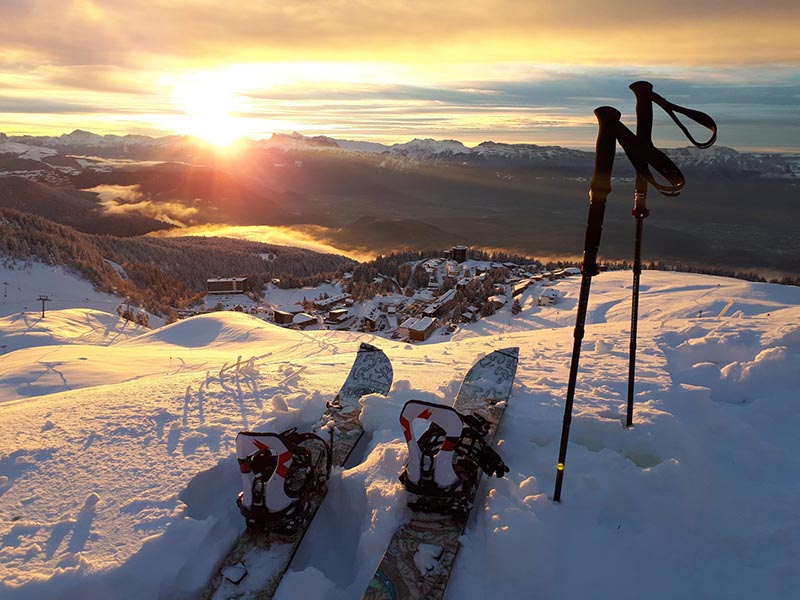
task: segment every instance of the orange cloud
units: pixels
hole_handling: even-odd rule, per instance
[[[196,2],[123,0],[96,2],[89,0],[5,0],[0,8],[7,65],[16,61],[31,64],[113,64],[139,68],[156,63],[173,67],[191,64],[215,65],[246,61],[372,60],[423,63],[433,60],[455,63],[510,61],[600,64],[720,64],[797,63],[800,51],[795,39],[800,10],[796,1],[782,0],[754,3],[749,0],[728,0],[721,11],[717,4],[680,0],[667,3],[626,0],[599,1],[499,0],[479,2],[413,0],[377,3],[364,0],[307,2],[263,1]]]

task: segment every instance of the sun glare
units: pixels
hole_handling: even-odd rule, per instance
[[[174,84],[172,98],[174,103],[183,113],[179,118],[175,128],[183,133],[197,137],[215,145],[224,147],[251,133],[247,119],[235,115],[243,108],[239,91],[233,82],[217,75],[207,73],[194,75]]]

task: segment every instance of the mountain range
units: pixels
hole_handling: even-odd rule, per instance
[[[344,251],[376,253],[460,243],[548,257],[579,256],[582,249],[588,182],[593,170],[594,153],[562,147],[485,141],[471,148],[456,140],[416,139],[406,143],[389,145],[316,136],[274,134],[271,139],[243,142],[224,151],[187,136],[100,135],[80,130],[59,136],[0,136],[0,205],[23,210],[88,231],[135,235],[158,229],[215,224],[299,228]],[[652,216],[647,222],[644,247],[645,259],[797,275],[800,271],[800,243],[792,220],[775,216],[795,214],[796,185],[800,174],[800,155],[741,152],[720,145],[707,150],[680,148],[665,150],[685,172],[688,185],[677,199],[650,193]],[[601,255],[609,259],[630,259],[633,221],[630,216],[633,170],[621,155],[615,163],[613,190],[607,207]]]
[[[534,144],[513,144],[485,141],[471,148],[456,140],[414,139],[408,142],[389,145],[372,142],[345,140],[322,136],[305,136],[296,132],[291,134],[273,134],[270,139],[242,141],[243,150],[274,149],[284,151],[317,149],[331,151],[383,154],[395,159],[447,162],[480,166],[514,167],[525,166],[546,166],[558,168],[583,168],[592,164],[594,153],[557,146],[545,146]],[[0,155],[5,161],[13,158],[37,161],[64,168],[78,168],[73,160],[62,160],[59,155],[88,155],[106,158],[126,158],[137,160],[152,158],[163,160],[196,160],[213,152],[207,144],[189,136],[174,135],[154,138],[146,135],[100,135],[78,129],[70,133],[57,136],[10,136],[0,133]],[[719,173],[772,177],[800,178],[800,155],[791,154],[740,152],[726,146],[717,146],[707,150],[699,150],[693,147],[667,149],[666,153],[681,167]]]

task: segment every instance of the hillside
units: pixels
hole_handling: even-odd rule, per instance
[[[328,278],[335,272],[354,264],[352,260],[337,255],[321,254],[308,250],[222,238],[179,238],[117,237],[105,235],[89,235],[27,213],[0,208],[0,261],[7,265],[40,263],[65,267],[86,279],[100,291],[117,295],[160,315],[170,314],[173,308],[180,308],[199,302],[208,278],[237,276],[251,278],[254,290],[260,290],[264,283],[278,277],[288,286],[299,286]],[[109,261],[121,266],[124,277]],[[56,285],[48,293],[57,296]]]
[[[57,187],[18,176],[0,177],[0,208],[7,208],[33,214],[58,223],[72,227],[82,232],[119,235],[142,235],[149,232],[172,227],[163,221],[135,213],[110,213],[100,204],[95,194],[74,189]]]
[[[462,327],[451,340],[410,345],[350,332],[289,332],[242,314],[222,313],[190,319],[110,346],[82,343],[22,349],[1,356],[0,425],[0,595],[8,600],[103,596],[109,600],[195,597],[243,525],[233,500],[241,484],[232,443],[238,430],[309,429],[343,381],[360,340],[380,345],[394,363],[395,383],[388,397],[365,396],[363,417],[368,439],[352,466],[332,473],[328,496],[275,598],[359,599],[395,526],[410,516],[397,475],[407,455],[397,418],[404,402],[411,398],[450,403],[469,364],[488,350],[517,344],[521,349],[518,376],[499,434],[499,450],[511,469],[506,478],[487,481],[467,529],[448,590],[448,598],[529,597],[531,593],[571,600],[590,598],[791,598],[800,581],[792,560],[800,551],[796,510],[800,487],[790,475],[800,468],[795,386],[800,359],[800,288],[677,273],[646,272],[643,277],[635,427],[623,429],[627,361],[630,272],[608,272],[595,277],[578,385],[562,504],[551,501],[579,281],[573,278],[556,283],[565,300],[553,307],[539,307],[525,294],[518,317],[506,307],[475,325]],[[39,385],[38,394],[19,394]]]

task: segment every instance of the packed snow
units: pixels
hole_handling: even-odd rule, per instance
[[[594,279],[580,368],[561,504],[551,500],[572,344],[578,278],[558,281],[559,304],[539,307],[531,289],[521,296],[522,313],[513,317],[508,304],[491,317],[414,345],[347,331],[290,331],[242,313],[222,311],[146,332],[95,310],[52,310],[41,323],[33,312],[22,318],[7,310],[0,332],[9,343],[0,365],[0,597],[8,600],[62,598],[197,598],[244,524],[234,502],[240,482],[233,441],[239,430],[310,429],[345,378],[361,340],[380,346],[392,361],[396,380],[388,397],[369,395],[362,399],[366,441],[351,464],[332,473],[327,496],[275,598],[360,599],[396,526],[411,516],[398,475],[408,454],[397,417],[408,399],[452,403],[462,377],[477,358],[499,347],[520,346],[520,366],[498,437],[498,449],[511,470],[504,479],[484,479],[449,584],[447,598],[752,598],[793,598],[800,583],[795,561],[800,552],[800,444],[796,389],[800,367],[800,289],[697,275],[645,271],[642,277],[634,428],[624,429],[631,272],[605,272]],[[426,569],[434,556],[419,556]]]

